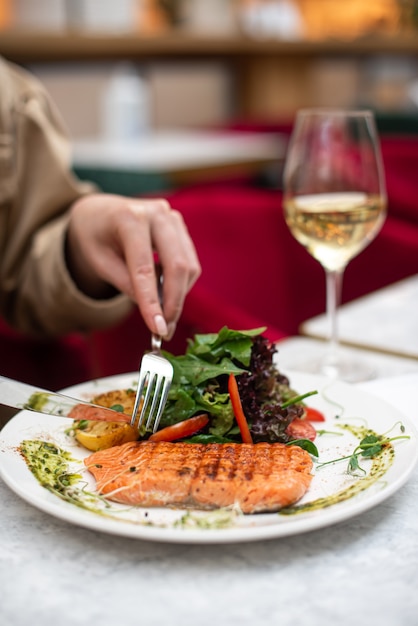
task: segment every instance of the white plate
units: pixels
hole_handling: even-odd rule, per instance
[[[309,399],[309,404],[323,411],[326,416],[326,423],[317,423],[317,427],[335,433],[318,436],[316,441],[320,461],[337,458],[352,453],[360,438],[338,427],[341,423],[367,427],[381,435],[391,430],[391,437],[400,434],[399,422],[403,424],[409,438],[393,442],[394,455],[393,462],[380,479],[370,484],[370,461],[364,459],[359,463],[369,474],[363,479],[347,474],[347,462],[343,461],[314,470],[315,474],[308,492],[299,504],[309,503],[323,497],[330,497],[350,487],[358,492],[352,497],[326,507],[291,515],[267,514],[245,516],[234,513],[224,516],[224,512],[192,512],[157,509],[128,508],[113,504],[105,515],[78,507],[60,498],[42,487],[28,468],[18,449],[23,440],[38,439],[55,442],[77,459],[77,467],[83,467],[82,460],[87,454],[64,434],[71,422],[66,418],[45,415],[23,410],[5,425],[0,434],[0,475],[11,489],[29,503],[51,515],[77,525],[99,531],[138,539],[180,543],[224,543],[261,540],[292,535],[322,528],[353,517],[375,506],[393,494],[406,482],[418,459],[417,432],[409,420],[391,405],[350,385],[300,373],[289,373],[292,387],[301,393],[314,389],[318,390],[318,394]],[[82,399],[88,399],[99,392],[130,387],[136,382],[135,373],[93,381],[69,388],[66,392]],[[89,489],[94,491],[94,480],[85,472],[83,483],[87,480]],[[230,525],[222,526],[225,516]]]

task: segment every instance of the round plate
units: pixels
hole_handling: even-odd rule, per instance
[[[367,474],[354,476],[347,472],[347,461],[332,463],[320,469],[314,464],[314,475],[310,489],[298,505],[303,505],[325,499],[328,503],[327,507],[315,506],[290,514],[271,513],[245,516],[233,511],[198,512],[157,508],[126,507],[115,504],[104,506],[102,499],[97,498],[94,505],[87,504],[92,510],[80,507],[60,498],[41,486],[29,469],[18,448],[23,440],[36,439],[54,442],[69,453],[76,459],[74,471],[84,471],[79,488],[94,492],[94,480],[84,468],[82,460],[89,454],[64,433],[72,423],[66,418],[27,411],[22,411],[9,421],[0,433],[0,475],[8,486],[17,494],[32,505],[51,515],[80,526],[107,533],[146,540],[181,543],[227,543],[262,540],[293,535],[329,526],[360,514],[375,506],[393,494],[406,482],[418,459],[417,432],[407,417],[387,403],[351,385],[312,375],[288,372],[292,388],[301,393],[316,389],[319,393],[309,398],[309,405],[319,409],[326,415],[326,421],[315,423],[316,427],[326,432],[316,438],[320,462],[352,454],[360,439],[348,430],[341,428],[342,424],[371,429],[378,434],[390,433],[388,436],[407,435],[407,439],[393,441],[394,456],[383,476],[374,481],[370,479],[371,460],[361,459],[360,464]],[[87,400],[101,392],[131,387],[136,384],[137,374],[133,373],[92,381],[66,389],[63,393]],[[342,499],[336,495],[348,490],[354,495]],[[330,499],[336,500],[329,506]]]

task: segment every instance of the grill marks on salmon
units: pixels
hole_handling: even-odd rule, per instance
[[[307,452],[296,446],[288,446],[280,443],[236,444],[196,444],[157,442],[131,442],[97,452],[85,459],[84,463],[96,480],[98,491],[110,500],[125,504],[152,507],[166,506],[201,509],[213,509],[237,505],[243,513],[272,512],[296,503],[306,493],[311,481],[312,460]]]

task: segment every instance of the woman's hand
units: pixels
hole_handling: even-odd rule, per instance
[[[109,194],[95,194],[82,197],[71,208],[66,251],[69,270],[79,288],[89,296],[97,298],[109,297],[112,292],[111,286],[128,295],[137,304],[145,322],[151,331],[167,339],[171,338],[181,313],[186,295],[201,273],[199,261],[192,241],[180,213],[172,209],[165,199],[135,199]],[[163,291],[163,312],[159,300],[155,267],[155,252],[161,265],[164,278]]]

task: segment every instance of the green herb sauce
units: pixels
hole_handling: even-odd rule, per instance
[[[50,394],[46,392],[36,392],[30,396],[28,400],[25,404],[24,408],[29,409],[36,411],[42,411],[42,410],[48,402]]]
[[[293,506],[283,509],[278,513],[281,515],[291,515],[319,510],[347,500],[370,487],[384,476],[393,462],[395,454],[393,446],[388,443],[383,446],[381,451],[371,459],[372,463],[369,473],[363,477],[359,477],[357,481],[349,487],[329,496],[320,498],[307,503]],[[350,432],[360,439],[368,435],[377,435],[375,432],[365,427],[356,427],[346,424],[340,424],[339,427]],[[339,463],[338,458],[334,463]]]
[[[199,512],[188,511],[178,520],[174,524],[174,528],[207,530],[213,530],[229,528],[235,526],[236,518],[242,514],[230,508],[222,508],[199,515]]]
[[[72,504],[96,513],[105,514],[100,506],[109,507],[110,505],[100,496],[77,486],[82,479],[82,474],[70,471],[70,463],[81,463],[72,457],[70,453],[62,449],[53,443],[40,440],[24,440],[20,446],[20,451],[30,470],[42,486],[60,498]]]
[[[30,470],[34,475],[43,487],[55,492],[65,493],[70,487],[81,479],[81,475],[68,472],[70,462],[75,461],[69,453],[61,449],[53,443],[37,440],[26,440],[21,443],[20,450],[25,459]]]

